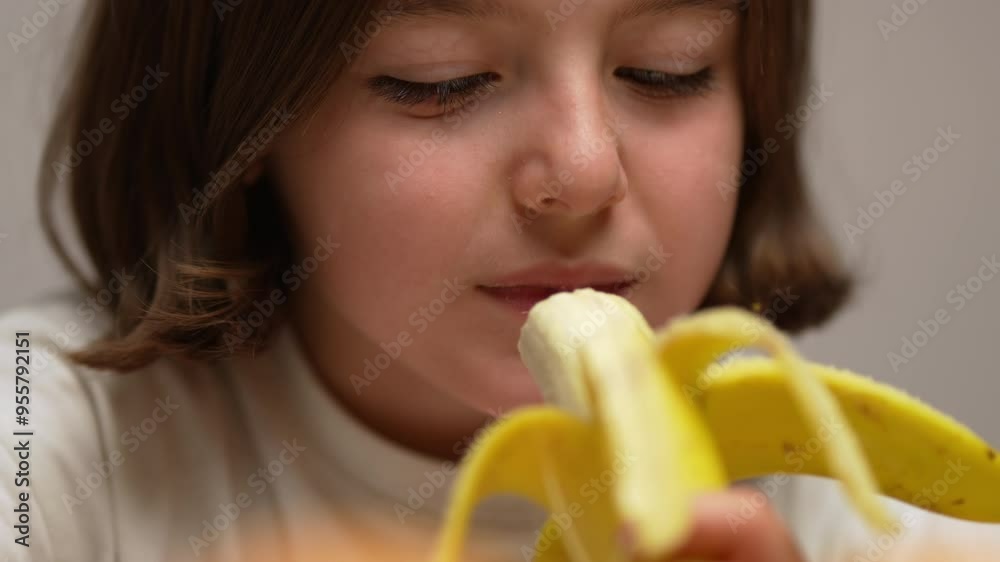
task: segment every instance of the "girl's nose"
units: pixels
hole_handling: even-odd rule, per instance
[[[547,93],[540,95],[536,93],[530,110],[521,112],[518,158],[514,159],[511,188],[516,204],[530,215],[590,216],[623,200],[627,191],[627,181],[620,157],[625,126],[607,111],[602,93],[592,88],[572,88],[565,84],[551,87]]]

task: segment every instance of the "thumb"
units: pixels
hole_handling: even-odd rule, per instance
[[[692,558],[701,560],[727,562],[804,562],[803,557],[792,535],[778,514],[773,510],[764,494],[756,490],[743,488],[736,488],[723,492],[705,495],[696,502],[694,527],[688,539],[673,556],[678,559]]]

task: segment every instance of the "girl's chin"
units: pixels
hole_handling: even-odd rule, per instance
[[[455,362],[462,364],[461,371],[478,375],[462,381],[462,388],[456,396],[466,405],[493,417],[498,417],[516,408],[544,403],[544,398],[540,388],[527,368],[516,353],[510,353],[505,350],[500,355],[491,355],[488,350],[474,358],[460,358]]]
[[[481,411],[493,417],[502,417],[512,410],[526,406],[542,404],[544,400],[541,391],[529,375],[522,379],[504,381],[504,385],[500,388],[494,387],[492,391],[477,396],[475,406]]]

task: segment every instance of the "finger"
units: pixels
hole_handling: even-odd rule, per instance
[[[803,557],[791,533],[778,515],[770,506],[765,495],[753,489],[737,488],[725,492],[703,496],[696,502],[694,527],[688,539],[675,554],[676,559],[698,559],[723,562],[804,562]]]

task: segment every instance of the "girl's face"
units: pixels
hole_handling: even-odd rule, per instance
[[[306,261],[323,242],[340,244],[296,292],[296,319],[314,358],[349,401],[395,396],[400,408],[433,407],[495,413],[539,398],[539,393],[519,359],[516,343],[528,306],[559,289],[588,286],[624,293],[654,326],[697,307],[717,272],[729,238],[737,200],[729,190],[743,150],[743,118],[736,52],[741,13],[722,2],[602,0],[580,3],[554,0],[422,1],[423,11],[404,18],[401,1],[391,2],[342,47],[351,64],[314,115],[304,115],[271,155],[271,165],[293,220],[301,258]],[[437,92],[450,91],[442,107]]]

